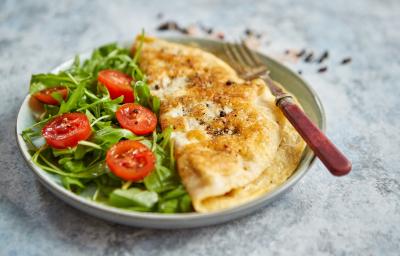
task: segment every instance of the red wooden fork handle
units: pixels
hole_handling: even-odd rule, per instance
[[[351,170],[352,164],[339,150],[305,114],[293,101],[290,97],[285,97],[278,100],[277,104],[286,117],[306,142],[316,155],[333,175],[340,176],[348,174]]]

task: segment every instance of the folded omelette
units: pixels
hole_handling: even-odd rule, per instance
[[[275,105],[273,96],[262,80],[245,81],[239,78],[236,72],[226,63],[212,54],[197,48],[177,44],[158,39],[146,37],[142,49],[139,65],[147,76],[151,93],[161,98],[160,119],[162,129],[171,125],[174,130],[172,135],[175,145],[175,153],[178,171],[183,183],[192,199],[194,209],[198,212],[213,212],[236,206],[253,199],[269,191],[284,182],[295,170],[301,158],[305,143]]]

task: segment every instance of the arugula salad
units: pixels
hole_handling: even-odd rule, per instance
[[[89,59],[82,61],[77,55],[71,67],[56,74],[40,74],[32,75],[29,91],[32,99],[40,103],[42,110],[40,116],[34,125],[24,130],[21,135],[27,144],[34,163],[42,169],[59,177],[62,185],[68,190],[100,203],[133,211],[169,213],[191,212],[192,208],[191,200],[180,180],[176,170],[174,156],[174,145],[171,137],[172,127],[161,130],[158,120],[160,100],[151,94],[146,82],[146,77],[138,66],[142,45],[140,44],[135,51],[112,44],[107,44],[94,50]]]

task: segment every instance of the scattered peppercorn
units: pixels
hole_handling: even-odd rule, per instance
[[[317,61],[319,63],[321,63],[329,57],[329,54],[327,50],[326,49]]]
[[[155,87],[156,90],[159,90],[160,88],[158,84],[156,84]]]
[[[212,132],[214,136],[218,136],[223,135],[223,131],[221,130],[215,130]]]
[[[263,36],[262,35],[261,33],[257,33],[252,30],[248,28],[246,30],[245,28],[244,34],[248,37],[257,37],[255,38],[259,39]]]
[[[320,68],[316,71],[319,73],[323,73],[327,71],[329,69],[325,66]]]
[[[177,30],[179,27],[177,23],[173,21],[168,21],[164,23],[163,23],[158,26],[157,30],[161,31],[170,30]]]
[[[220,117],[225,117],[226,116],[226,112],[224,111],[220,111]]]
[[[304,60],[304,61],[308,63],[313,61],[313,59],[314,55],[312,51],[311,53],[308,54]]]
[[[303,49],[298,53],[295,55],[300,58],[301,57],[306,53],[305,49]]]
[[[225,84],[228,86],[232,85],[234,83],[232,81],[228,80],[228,82],[227,80]]]
[[[302,74],[302,70],[298,70],[298,74],[302,75],[300,74]]]
[[[349,57],[345,58],[341,61],[342,66],[343,65],[344,65],[349,63],[353,60]]]

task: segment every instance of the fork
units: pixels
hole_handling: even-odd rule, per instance
[[[241,43],[224,43],[224,50],[229,62],[238,73],[240,77],[246,80],[250,80],[260,78],[264,80],[272,93],[275,97],[275,103],[281,110],[285,116],[305,141],[315,154],[332,174],[336,176],[342,176],[348,174],[351,170],[352,164],[326,136],[306,115],[293,99],[291,95],[287,93],[270,78],[268,69],[260,60],[256,53],[249,49],[243,40]]]

